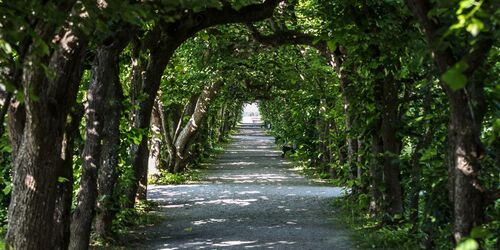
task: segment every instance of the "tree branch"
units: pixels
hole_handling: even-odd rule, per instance
[[[165,142],[168,152],[174,152],[174,145],[172,137],[170,133],[170,129],[168,125],[168,122],[165,116],[165,111],[161,102],[159,98],[157,98],[155,103],[157,112],[159,113],[160,120],[161,126],[161,134],[163,135],[163,139]],[[172,154],[171,157],[173,157]]]
[[[222,81],[218,81],[205,87],[198,99],[194,110],[189,121],[184,127],[175,140],[175,145],[177,153],[180,158],[183,158],[186,149],[189,145],[191,139],[198,129],[208,110],[209,106],[213,100],[216,96],[218,91],[221,87],[223,83]]]
[[[236,11],[231,5],[224,4],[222,8],[209,8],[203,11],[195,13],[190,11],[185,14],[175,22],[167,24],[163,27],[166,32],[168,37],[176,39],[178,43],[182,43],[186,39],[190,37],[199,31],[209,27],[224,24],[233,23],[254,22],[264,20],[265,18],[269,18],[273,15],[275,7],[284,0],[267,0],[261,4],[252,4],[244,7]]]
[[[248,23],[246,25],[250,31],[253,37],[256,41],[266,45],[276,47],[284,45],[304,45],[311,46],[317,49],[322,53],[325,54],[328,50],[326,43],[317,37],[313,35],[306,34],[296,30],[280,29],[276,30],[272,35],[262,35],[252,24]]]
[[[174,143],[177,139],[182,130],[182,129],[185,124],[183,121],[185,116],[192,116],[193,112],[195,112],[195,106],[201,94],[193,94],[190,98],[190,99],[185,105],[182,113],[178,120],[176,129],[174,133],[173,139]]]
[[[471,77],[474,72],[483,64],[488,54],[488,53],[493,45],[494,41],[492,38],[489,37],[477,43],[462,60],[468,65],[468,66],[464,73],[469,77]]]
[[[428,18],[428,14],[432,7],[430,1],[426,0],[407,0],[406,2],[410,9],[421,24],[428,43],[430,46],[432,51],[435,55],[436,62],[438,66],[441,73],[446,72],[448,68],[456,63],[454,57],[450,48],[443,50],[437,49],[436,44],[438,41],[438,31],[440,26],[438,21],[435,19],[432,20]]]

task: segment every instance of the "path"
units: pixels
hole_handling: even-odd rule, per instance
[[[280,158],[281,151],[276,150],[273,138],[265,135],[263,129],[244,124],[237,135],[233,136],[233,141],[212,167],[203,171],[204,182],[200,184],[169,186],[151,186],[148,195],[150,199],[159,202],[167,218],[161,225],[147,229],[143,232],[146,239],[144,249],[316,249],[355,249],[347,232],[331,219],[335,216],[329,204],[331,197],[342,195],[341,189],[312,183],[286,167],[288,163]]]

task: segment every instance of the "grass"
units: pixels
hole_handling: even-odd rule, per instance
[[[196,169],[203,168],[208,165],[214,163],[218,156],[222,154],[225,150],[226,146],[230,144],[232,140],[230,138],[223,141],[225,142],[220,142],[212,148],[208,150],[203,157],[201,157],[197,163],[192,165],[193,169]]]
[[[163,170],[160,170],[160,176],[151,176],[148,181],[148,184],[163,185],[177,185],[195,182],[199,182],[202,178],[200,169],[206,168],[206,167],[215,162],[219,155],[225,151],[226,146],[231,143],[232,139],[230,137],[225,139],[225,141],[219,143],[212,148],[207,151],[194,163],[189,165],[187,170],[185,172],[173,174]]]
[[[164,216],[157,212],[158,208],[158,203],[151,201],[144,201],[137,204],[134,209],[129,209],[120,211],[113,223],[113,231],[115,235],[111,238],[107,239],[99,238],[94,234],[92,235],[91,242],[91,249],[129,249],[130,244],[140,241],[143,235],[136,234],[136,231],[141,228],[153,226],[158,224],[165,220]]]
[[[353,239],[357,242],[360,249],[421,249],[417,241],[419,237],[411,232],[411,225],[406,223],[407,224],[394,225],[390,226],[384,225],[380,225],[377,219],[360,207],[366,207],[359,204],[359,199],[354,199],[351,197],[346,196],[346,197],[335,198],[332,202],[332,207],[336,212],[336,216],[341,222],[349,227],[353,232]]]
[[[336,218],[349,227],[353,232],[353,236],[360,249],[392,249],[396,250],[415,249],[436,249],[477,250],[481,249],[490,250],[496,249],[496,241],[494,238],[493,229],[487,229],[487,224],[480,228],[473,229],[472,236],[476,239],[468,238],[461,242],[454,248],[451,237],[452,226],[450,223],[446,224],[435,224],[429,225],[432,229],[432,236],[423,232],[421,227],[415,230],[413,224],[404,220],[394,224],[380,224],[380,218],[375,217],[367,212],[366,205],[361,203],[366,203],[367,199],[361,198],[355,198],[351,196],[344,196],[346,197],[336,198],[332,201],[333,208],[336,212]],[[480,249],[477,239],[481,240],[482,244]],[[474,237],[474,230],[477,232]]]
[[[150,177],[148,182],[149,184],[162,185],[177,185],[201,180],[200,173],[198,170],[188,170],[188,171],[181,173],[177,173],[173,174],[165,171],[160,171],[160,175],[158,176],[154,176]]]
[[[3,242],[4,237],[5,238],[7,231],[7,222],[6,222],[1,225],[0,226],[0,242]]]
[[[295,154],[291,154],[286,156],[286,159],[292,162],[291,167],[292,165],[291,170],[296,171],[300,174],[307,177],[308,178],[313,181],[319,183],[328,183],[332,184],[331,181],[332,180],[330,174],[318,168],[313,167],[309,166],[311,165],[309,161],[305,161],[300,159],[300,157]]]

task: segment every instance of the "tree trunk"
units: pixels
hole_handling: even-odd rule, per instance
[[[154,101],[159,88],[163,72],[170,58],[173,54],[177,46],[172,46],[164,45],[151,52],[149,60],[143,76],[141,89],[140,93],[145,95],[145,99],[138,101],[138,110],[135,111],[134,116],[133,127],[139,129],[143,129],[147,130],[149,127]],[[132,147],[130,154],[132,159],[132,166],[134,174],[132,183],[127,195],[127,201],[124,208],[133,208],[137,198],[146,199],[147,183],[144,183],[144,175],[147,179],[147,168],[149,153],[147,142],[149,137],[145,133],[139,145]]]
[[[228,134],[235,126],[234,126],[236,118],[233,114],[231,110],[226,109],[225,111],[224,120],[222,126],[222,137],[225,138]],[[225,139],[221,140],[224,141]]]
[[[319,160],[320,166],[324,172],[328,172],[330,166],[328,166],[330,154],[328,146],[328,139],[330,131],[329,128],[329,123],[326,119],[324,113],[328,108],[326,100],[327,99],[321,98],[319,102],[318,109],[318,117],[316,120],[316,125],[318,133],[318,151],[321,155],[318,160]]]
[[[104,44],[97,48],[96,54],[93,62],[90,83],[87,95],[88,106],[86,108],[86,129],[85,144],[82,156],[82,171],[80,185],[77,198],[77,204],[73,215],[73,219],[71,227],[71,234],[70,249],[88,249],[90,238],[91,225],[94,217],[98,192],[97,189],[97,177],[101,162],[101,157],[102,141],[103,137],[102,132],[106,109],[109,103],[105,102],[108,96],[108,90],[114,85],[119,85],[119,56],[121,52],[128,43],[128,35],[130,31],[122,31],[111,37],[113,42],[109,44]]]
[[[97,181],[98,193],[97,210],[95,224],[95,230],[98,236],[102,238],[108,238],[111,236],[112,222],[115,216],[118,211],[117,206],[118,201],[115,193],[115,189],[118,177],[118,171],[117,169],[119,160],[120,140],[120,120],[122,113],[123,91],[117,75],[110,83],[109,81],[108,86],[106,102],[106,116],[104,120],[102,134],[102,146],[100,164]]]
[[[166,167],[168,172],[172,173],[174,168],[173,164],[174,162],[173,158],[174,158],[176,154],[175,151],[175,147],[173,143],[173,140],[170,133],[171,129],[169,125],[171,123],[167,120],[165,111],[163,105],[159,99],[158,98],[156,105],[156,109],[158,113],[160,121],[161,134],[168,153],[169,155],[169,160]]]
[[[386,200],[385,198],[386,212],[392,217],[403,212],[403,204],[402,189],[400,181],[400,172],[399,163],[400,147],[401,143],[399,138],[397,138],[397,132],[400,122],[398,109],[399,103],[398,95],[399,90],[399,86],[390,75],[383,80],[383,93],[380,113],[382,120],[380,133],[383,142],[384,154],[384,161],[383,168]]]
[[[219,89],[222,85],[222,81],[218,81],[208,86],[206,86],[201,94],[198,99],[195,107],[190,119],[176,138],[175,140],[176,158],[176,163],[174,168],[174,172],[178,173],[184,170],[187,162],[186,160],[189,146],[197,132],[208,110],[208,107],[215,97]]]
[[[463,90],[449,97],[451,98],[451,115],[450,130],[453,134],[455,144],[454,153],[454,208],[455,217],[454,232],[454,237],[457,243],[464,237],[468,236],[473,228],[482,224],[484,220],[485,205],[483,201],[483,191],[478,177],[478,173],[481,167],[479,161],[485,155],[479,138],[479,128],[480,124],[476,124],[473,116],[468,105],[469,101]]]
[[[324,143],[324,160],[327,165],[332,162],[332,154],[331,145],[332,145],[330,140],[331,136],[331,134],[330,136],[332,124],[331,120],[333,119],[327,119],[324,124],[323,128],[324,140],[323,145]],[[342,153],[339,157],[339,162],[345,162],[344,156]],[[328,167],[327,171],[329,169],[329,165]]]
[[[24,133],[24,129],[26,121],[26,109],[25,105],[18,100],[12,100],[9,107],[8,116],[8,128],[9,136],[12,148],[12,162],[15,163],[16,154],[19,150],[20,145],[22,141],[22,137]]]
[[[187,104],[185,104],[181,113],[181,105],[175,105],[176,110],[172,113],[173,121],[173,127],[176,129],[172,131],[174,135],[164,138],[169,142],[170,152],[172,152],[168,168],[170,173],[178,173],[179,170],[184,168],[189,161],[185,159],[180,158],[176,147],[175,146],[175,142],[177,141],[178,137],[182,131],[184,125],[183,121],[186,116],[192,116],[195,111],[196,104],[200,96],[199,94],[193,94],[190,98]]]
[[[356,119],[354,115],[352,103],[354,103],[355,89],[349,77],[349,75],[352,70],[342,67],[346,55],[341,52],[339,47],[335,52],[324,51],[323,54],[329,58],[329,64],[336,72],[339,78],[341,94],[343,103],[345,118],[345,127],[347,135],[347,160],[349,168],[350,179],[358,181],[361,176],[357,174],[360,170],[356,155],[358,151],[358,144],[356,139],[357,137],[354,130],[356,126]],[[354,187],[352,192],[357,192],[359,191],[358,187]]]
[[[1,99],[0,108],[0,136],[2,136],[4,134],[5,130],[4,122],[6,114],[7,114],[8,110],[11,100],[12,94],[7,92],[5,98]]]
[[[342,145],[337,144],[339,143],[334,143],[331,136],[330,135],[329,141],[330,141],[329,145],[336,145],[336,152],[338,156],[338,164],[339,166],[343,166],[346,162],[346,158],[347,158],[345,150],[342,149]],[[341,133],[337,124],[337,123],[334,118],[330,118],[329,125],[335,132],[337,138],[341,138]],[[331,167],[329,171],[331,178],[338,178],[337,172],[336,169]],[[353,187],[353,192],[356,192]]]
[[[209,116],[208,124],[207,125],[207,132],[206,137],[207,135],[207,147],[209,148],[213,148],[213,143],[217,141],[217,133],[219,126],[218,128],[217,115],[221,112],[217,112],[216,114]]]
[[[449,171],[449,182],[453,187],[454,221],[454,238],[457,242],[470,235],[472,228],[482,223],[486,206],[484,199],[485,190],[482,189],[478,176],[481,168],[480,161],[484,156],[484,150],[480,138],[480,134],[483,116],[483,112],[477,112],[481,108],[483,89],[477,80],[470,83],[464,88],[457,90],[452,90],[447,84],[441,84],[448,97],[451,111],[450,115],[449,136],[450,150]],[[469,66],[464,73],[469,78],[474,75],[475,70],[481,66],[493,43],[492,38],[486,37],[475,44],[474,48],[460,49],[469,53],[456,60],[452,46],[440,51],[435,45],[441,37],[438,32],[441,27],[438,21],[429,19],[428,14],[432,7],[430,2],[426,0],[407,0],[408,5],[423,27],[427,41],[430,45],[441,75],[461,59]]]
[[[383,142],[379,135],[377,131],[380,125],[377,125],[375,129],[372,133],[372,151],[373,157],[371,161],[369,169],[370,179],[370,188],[371,194],[370,209],[371,213],[375,214],[381,211],[383,207],[382,205],[383,195],[382,191],[383,177],[383,167]],[[376,123],[380,124],[379,119]]]
[[[224,104],[221,109],[220,112],[220,124],[218,132],[218,140],[219,142],[223,142],[225,139],[224,137],[226,133],[226,128],[229,121],[227,121],[228,118],[226,112],[227,114],[226,107],[228,105]]]
[[[97,171],[100,159],[101,148],[102,126],[105,104],[105,82],[99,79],[106,76],[102,72],[105,67],[100,67],[97,65],[104,65],[102,59],[107,58],[104,54],[108,51],[98,48],[92,71],[92,75],[87,95],[88,105],[85,112],[86,120],[85,143],[82,155],[82,169],[80,185],[77,197],[77,204],[73,216],[71,228],[71,236],[70,249],[88,249],[92,219],[94,215],[95,203],[97,196]]]
[[[153,108],[151,120],[151,127],[150,129],[152,133],[149,144],[151,149],[149,159],[152,160],[154,165],[155,171],[159,171],[157,170],[160,169],[161,159],[161,143],[162,139],[161,120],[159,112],[157,103],[159,102],[158,97]],[[152,173],[147,174],[151,175]]]
[[[365,156],[364,151],[365,153],[364,147],[366,147],[364,139],[358,137],[357,142],[357,151],[358,149],[357,156],[357,161],[360,166],[364,166],[365,164]],[[357,174],[360,181],[360,193],[368,193],[368,188],[369,184],[367,180],[363,178],[363,169],[362,167],[358,167],[358,172]]]
[[[351,105],[353,97],[355,91],[351,85],[350,81],[347,77],[345,72],[342,72],[339,77],[340,84],[343,103],[344,105],[345,123],[345,127],[347,135],[347,162],[348,160],[350,179],[354,180],[358,178],[357,172],[356,155],[358,150],[357,145],[356,137],[354,133],[355,119],[352,113],[352,107]],[[341,67],[340,59],[337,59],[336,62],[337,67]]]
[[[21,84],[24,91],[25,98],[24,107],[13,111],[25,114],[24,124],[12,114],[16,121],[10,124],[9,130],[13,143],[13,185],[12,196],[8,214],[9,222],[6,240],[7,248],[22,249],[54,249],[56,243],[49,239],[53,239],[56,225],[54,219],[58,174],[63,172],[61,161],[62,146],[67,116],[76,99],[76,95],[82,72],[81,67],[86,42],[83,35],[73,30],[65,30],[59,43],[59,47],[49,56],[41,58],[30,53],[27,58]],[[48,79],[42,67],[36,67],[28,66],[31,61],[45,63],[51,71],[56,73],[53,78]],[[46,27],[42,23],[34,29],[38,32]],[[43,34],[48,40],[52,40],[50,35]]]
[[[62,148],[63,155],[60,164],[62,164],[61,168],[62,172],[58,175],[57,186],[57,190],[58,196],[56,200],[54,219],[55,223],[52,242],[54,242],[55,248],[61,250],[68,249],[70,238],[70,232],[71,212],[73,189],[73,160],[75,141],[76,138],[80,138],[79,126],[84,113],[84,109],[83,106],[77,105],[73,109],[70,115],[68,123],[66,125]]]

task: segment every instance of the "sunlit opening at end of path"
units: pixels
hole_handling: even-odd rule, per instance
[[[243,110],[241,123],[261,123],[261,117],[258,106],[258,103],[247,103],[243,105]]]

